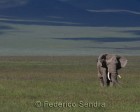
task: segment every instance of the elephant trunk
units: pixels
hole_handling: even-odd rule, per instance
[[[108,72],[107,76],[108,80],[112,81],[111,80],[113,75],[114,77],[116,75],[117,77],[117,70],[116,63],[114,61],[113,63],[108,65]],[[110,76],[110,74],[111,74],[111,75]]]

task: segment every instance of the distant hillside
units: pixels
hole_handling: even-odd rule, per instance
[[[123,9],[127,10],[140,11],[140,0],[67,0],[66,2],[77,7],[85,9],[92,9],[96,10],[96,9],[100,10],[105,9]]]
[[[140,14],[136,14],[123,11],[113,12],[108,12],[88,11],[87,9],[93,10],[114,9],[121,9],[125,10],[134,9],[136,9],[132,11],[139,11],[139,2],[138,0],[134,0],[134,2],[130,2],[130,0],[127,1],[127,3],[123,0],[106,0],[106,2],[102,0],[70,0],[63,2],[65,1],[57,0],[29,0],[26,4],[17,6],[16,7],[4,8],[0,9],[0,17],[8,17],[9,19],[13,18],[16,20],[16,19],[31,20],[39,20],[39,22],[29,21],[30,22],[8,20],[1,20],[1,22],[10,22],[24,24],[36,24],[63,25],[72,25],[91,26],[140,26]]]

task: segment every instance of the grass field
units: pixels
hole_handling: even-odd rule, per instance
[[[68,56],[53,57],[0,57],[0,112],[140,112],[140,70],[139,72],[140,64],[140,57],[128,57],[128,63],[127,67],[119,72],[122,76],[122,79],[120,79],[121,87],[105,88],[101,88],[98,81],[96,67],[96,57],[88,56],[78,56],[76,57],[72,56],[68,57]]]

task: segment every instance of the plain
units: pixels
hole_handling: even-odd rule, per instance
[[[22,56],[23,57],[0,57],[0,112],[41,112],[45,111],[50,112],[94,112],[92,111],[101,112],[139,112],[140,110],[139,103],[140,105],[140,74],[139,70],[140,64],[140,57],[128,57],[128,63],[127,67],[123,69],[118,72],[122,75],[122,79],[119,80],[121,86],[114,87],[102,88],[99,86],[99,82],[97,77],[96,62],[97,57],[93,56],[46,56],[48,57],[43,56],[29,57],[31,56],[26,57]],[[82,107],[78,105],[80,102],[84,103]],[[70,108],[68,104],[72,104]],[[63,103],[64,105],[60,104]]]

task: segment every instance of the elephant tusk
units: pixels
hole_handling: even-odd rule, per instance
[[[109,80],[111,80],[110,77],[110,73],[108,71],[108,75],[107,75]]]
[[[120,77],[122,76],[118,75],[119,78],[122,78]]]

